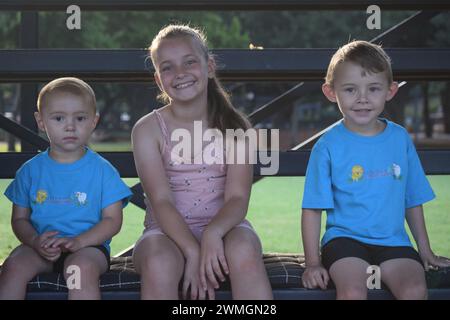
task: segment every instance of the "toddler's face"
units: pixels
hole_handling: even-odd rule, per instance
[[[384,109],[385,103],[391,99],[397,91],[398,87],[396,81],[389,85],[386,72],[371,73],[364,69],[360,65],[350,62],[344,62],[337,68],[333,88],[330,88],[331,94],[331,98],[327,95],[330,100],[337,103],[344,117],[344,123],[350,130],[365,134],[376,134],[379,130],[377,123],[377,119]]]
[[[55,92],[48,97],[45,105],[40,112],[35,114],[38,125],[41,130],[45,131],[50,141],[52,150],[64,153],[78,152],[83,149],[96,126],[98,118],[93,107],[89,105],[84,97],[64,92]]]

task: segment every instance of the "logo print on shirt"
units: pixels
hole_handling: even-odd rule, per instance
[[[394,179],[399,180],[401,180],[402,176],[401,175],[401,167],[398,165],[394,163],[393,163],[390,169],[392,173]]]
[[[352,168],[351,179],[352,182],[357,182],[362,179],[364,172],[364,170],[362,166],[358,165],[354,165]]]
[[[46,190],[38,190],[37,193],[35,201],[36,203],[41,204],[47,199],[48,195]]]
[[[78,203],[76,204],[81,205],[85,205],[87,201],[87,194],[83,192],[76,192],[75,195],[75,197]]]

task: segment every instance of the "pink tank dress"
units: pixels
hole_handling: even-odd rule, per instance
[[[226,164],[190,164],[182,163],[182,158],[171,152],[172,148],[168,130],[163,118],[158,110],[154,110],[158,120],[164,139],[164,143],[162,149],[162,157],[165,170],[169,185],[174,197],[175,206],[198,241],[200,241],[202,233],[211,220],[224,204],[224,196],[227,166]],[[164,234],[154,217],[150,202],[146,197],[146,215],[144,223],[145,229],[142,238],[156,234]],[[244,227],[254,231],[251,225],[247,220],[243,220],[237,227]]]

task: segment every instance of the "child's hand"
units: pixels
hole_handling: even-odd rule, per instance
[[[64,252],[68,251],[71,252],[75,252],[81,249],[82,248],[82,244],[81,243],[77,237],[66,237],[64,238],[58,238],[53,242],[50,245],[51,248],[59,248]]]
[[[199,253],[195,253],[190,256],[186,256],[186,260],[184,273],[182,291],[182,297],[184,300],[188,299],[188,292],[190,289],[190,295],[189,297],[192,301],[197,299],[204,300],[205,298],[205,293],[206,289],[202,287],[200,283],[199,272],[199,268],[200,260]]]
[[[59,248],[50,248],[46,247],[46,243],[54,241],[54,240],[58,238],[53,238],[60,232],[56,231],[47,231],[40,235],[35,238],[33,242],[33,248],[44,258],[49,261],[54,262],[60,257],[61,253],[61,249]]]
[[[423,253],[419,251],[420,256],[423,262],[425,270],[427,271],[430,269],[435,269],[438,267],[449,267],[450,265],[450,259],[449,259],[445,257],[437,256],[430,250],[429,252]]]
[[[206,229],[203,234],[201,242],[200,278],[203,287],[207,287],[208,281],[216,290],[220,287],[217,278],[222,282],[226,280],[224,274],[228,274],[229,270],[224,252],[224,246],[222,238],[220,235],[211,230]]]
[[[302,276],[302,282],[304,287],[309,289],[313,289],[317,287],[320,287],[324,291],[327,287],[329,280],[329,276],[327,271],[323,266],[319,265],[316,266],[312,266],[306,267],[306,268]]]

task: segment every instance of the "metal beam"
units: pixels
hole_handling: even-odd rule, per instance
[[[23,142],[30,144],[34,147],[34,150],[45,150],[49,146],[49,142],[45,139],[36,134],[35,132],[27,128],[26,126],[19,124],[12,120],[7,118],[2,114],[0,114],[0,128],[8,132],[18,138]],[[29,151],[31,150],[26,150]]]
[[[450,2],[443,0],[379,0],[375,2],[371,0],[262,0],[148,0],[79,0],[75,1],[71,0],[0,0],[0,10],[14,10],[65,11],[68,6],[74,4],[78,5],[83,10],[96,10],[101,11],[124,10],[191,10],[196,11],[203,10],[274,10],[278,11],[283,10],[364,10],[369,6],[375,4],[379,6],[383,10],[446,10],[450,9]]]
[[[0,50],[0,82],[44,82],[62,76],[77,76],[89,81],[152,81],[153,68],[145,64],[146,51],[142,49],[124,49],[120,50],[101,49],[97,50],[18,49],[14,50]],[[330,58],[337,49],[272,49],[256,50],[234,49],[222,49],[212,51],[217,57],[219,66],[218,73],[221,80],[258,81],[270,81],[274,80],[289,81],[323,80]],[[392,59],[395,78],[402,80],[450,80],[450,48],[389,48],[385,50]]]
[[[450,150],[432,149],[417,150],[425,172],[429,175],[446,175],[450,174]],[[305,176],[306,169],[310,154],[310,150],[303,150],[301,151],[288,151],[279,153],[279,170],[276,176]],[[37,154],[33,152],[22,152],[18,153],[10,152],[0,153],[0,179],[9,178],[13,178],[16,172],[22,164]],[[137,175],[132,152],[100,152],[99,154],[108,160],[117,168],[122,178],[132,178],[137,177]],[[254,176],[261,176],[260,170],[262,166],[259,163],[254,166]]]
[[[36,83],[24,83],[20,85],[20,114],[21,122],[24,126],[37,132],[37,125],[34,118],[33,113],[36,103],[36,98],[38,94],[38,87]],[[27,11],[25,12],[21,12],[20,37],[20,47],[24,49],[38,49],[38,12],[34,11]],[[21,140],[21,151],[37,151],[36,146],[31,145],[24,140]]]

